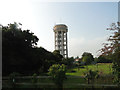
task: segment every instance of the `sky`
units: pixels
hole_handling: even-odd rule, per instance
[[[68,0],[65,2],[57,0],[58,1],[52,0],[50,2],[47,0],[43,1],[39,0],[0,0],[0,12],[1,10],[0,19],[0,24],[5,25],[15,22],[22,23],[22,29],[28,29],[36,35],[39,39],[38,46],[39,46],[43,47],[49,51],[54,51],[54,36],[53,27],[57,24],[66,24],[68,27],[68,56],[71,57],[81,56],[84,52],[88,52],[92,53],[95,57],[99,55],[100,53],[96,52],[99,50],[103,47],[102,43],[106,42],[107,39],[111,33],[111,32],[106,30],[110,25],[110,24],[118,21],[118,4],[117,0],[113,0],[107,1],[109,0],[103,0],[107,2],[101,2],[97,0],[91,0],[91,2],[87,0],[83,1],[84,0],[77,1],[79,0],[72,1],[74,0]]]

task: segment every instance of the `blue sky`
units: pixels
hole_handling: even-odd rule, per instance
[[[118,3],[116,2],[45,2],[33,1],[29,0],[31,1],[21,1],[14,1],[14,3],[8,2],[8,7],[4,7],[5,1],[3,1],[0,7],[3,12],[3,15],[0,15],[0,23],[4,25],[14,22],[21,22],[23,25],[23,29],[29,29],[37,35],[39,39],[38,46],[41,46],[50,51],[54,51],[54,34],[53,29],[54,25],[62,23],[67,25],[68,27],[68,46],[69,56],[81,56],[83,52],[91,52],[94,56],[98,55],[97,51],[102,47],[102,43],[104,43],[111,32],[107,31],[106,29],[111,23],[119,21],[118,20]]]

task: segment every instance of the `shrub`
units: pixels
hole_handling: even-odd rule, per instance
[[[93,80],[99,77],[98,72],[99,71],[95,71],[89,70],[88,72],[83,75],[85,75],[85,79],[86,79],[88,84],[91,82],[92,83],[95,81]]]
[[[13,83],[17,82],[15,80],[17,76],[20,76],[20,74],[16,72],[14,72],[10,74],[9,77],[10,81]]]
[[[32,83],[37,83],[37,74],[35,72],[32,77]]]
[[[11,83],[13,88],[17,87],[16,86],[16,77],[19,76],[20,76],[20,74],[16,72],[14,72],[10,74],[9,77],[10,83]]]
[[[53,82],[57,85],[58,88],[62,88],[63,86],[63,82],[66,78],[66,74],[65,76],[66,71],[66,67],[63,63],[62,65],[58,64],[56,64],[52,65],[49,69],[49,73],[52,77]]]

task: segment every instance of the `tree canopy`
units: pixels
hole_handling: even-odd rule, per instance
[[[59,54],[55,54],[46,50],[46,49],[37,46],[37,42],[39,41],[38,37],[28,30],[22,30],[20,27],[21,24],[13,23],[15,24],[8,24],[8,26],[2,26],[2,58],[3,56],[2,63],[2,67],[3,75],[7,75],[13,72],[17,72],[23,74],[28,74],[39,73],[48,71],[49,68],[52,64],[59,63],[61,59],[62,61],[62,56]]]
[[[110,36],[108,40],[109,42],[110,43],[105,43],[104,46],[105,47],[101,49],[101,53],[103,53],[100,55],[104,56],[108,56],[112,58],[113,60],[113,67],[114,73],[116,77],[116,80],[115,80],[120,86],[120,22],[117,22],[117,25],[116,23],[112,23],[109,29],[108,27],[107,30],[112,30],[114,33]]]
[[[66,71],[66,67],[63,63],[62,65],[58,64],[56,64],[52,65],[49,69],[49,73],[52,77],[52,79],[57,86],[59,88],[63,88],[63,82],[66,78],[66,73],[65,75]]]
[[[85,52],[82,54],[82,61],[86,63],[84,64],[91,64],[94,60],[93,55],[91,53]]]

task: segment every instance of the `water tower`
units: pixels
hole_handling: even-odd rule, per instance
[[[67,37],[68,27],[66,25],[62,24],[59,24],[55,25],[53,29],[55,37],[55,42],[54,40],[55,44],[55,50],[59,50],[61,55],[63,55],[63,57],[67,58],[68,56],[68,52],[67,41]]]

